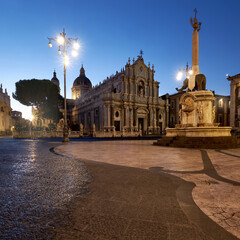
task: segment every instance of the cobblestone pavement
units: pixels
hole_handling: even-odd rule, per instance
[[[153,146],[153,141],[112,141],[72,143],[56,147],[56,152],[84,160],[89,171],[94,176],[94,180],[90,187],[90,194],[82,201],[77,201],[72,218],[75,223],[74,231],[64,228],[60,228],[57,235],[58,239],[63,239],[67,236],[71,239],[181,239],[214,239],[219,240],[238,239],[234,235],[240,237],[240,206],[239,202],[240,190],[240,179],[239,175],[240,165],[240,149],[230,150],[205,150],[172,148]]]
[[[76,159],[59,156],[50,152],[50,148],[60,144],[60,141],[55,143],[47,140],[15,140],[11,138],[0,138],[0,239],[52,239],[55,235],[55,229],[61,226],[67,226],[71,224],[71,220],[68,213],[71,200],[85,194],[87,190],[87,186],[90,178],[83,163]]]

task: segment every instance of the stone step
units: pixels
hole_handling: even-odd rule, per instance
[[[216,137],[179,137],[181,136],[173,137],[167,137],[165,136],[161,139],[157,140],[157,142],[154,142],[154,145],[163,146],[175,147],[192,148],[217,149],[222,148],[240,148],[240,139],[236,136]]]

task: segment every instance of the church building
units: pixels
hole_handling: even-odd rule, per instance
[[[143,56],[139,56],[135,62],[134,58],[131,64],[130,58],[125,66],[126,67],[97,85],[93,87],[90,80],[86,76],[82,65],[79,77],[74,81],[72,89],[72,98],[76,99],[75,106],[72,110],[73,118],[73,122],[80,125],[86,133],[96,132],[96,136],[134,136],[159,134],[163,133],[166,126],[166,108],[168,108],[166,101],[159,97],[159,82],[155,81],[154,76],[155,71],[154,66],[150,67],[150,63],[146,66],[142,57]]]

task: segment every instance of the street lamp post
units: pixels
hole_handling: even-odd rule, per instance
[[[69,47],[73,47],[75,49],[79,49],[78,38],[66,38],[66,33],[64,28],[63,31],[58,38],[48,38],[49,40],[49,44],[48,44],[51,49],[52,45],[52,41],[56,41],[57,42],[59,47],[58,52],[60,56],[63,51],[64,70],[64,120],[63,137],[62,142],[69,142],[68,134],[67,117],[67,112],[66,93],[66,65],[68,65],[68,57],[66,54],[67,50]],[[77,52],[76,51],[72,51],[72,55],[75,56],[77,56]],[[62,48],[62,52],[61,50]]]

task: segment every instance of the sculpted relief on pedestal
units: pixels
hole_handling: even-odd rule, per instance
[[[203,119],[204,114],[203,113],[203,105],[201,104],[199,105],[198,105],[197,109],[199,121],[201,122]]]
[[[182,105],[182,111],[187,112],[192,112],[194,109],[194,101],[191,97],[187,97],[187,99],[186,97]]]

